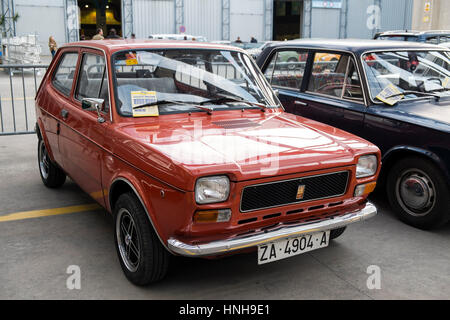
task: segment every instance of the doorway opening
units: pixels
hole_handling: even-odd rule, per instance
[[[111,29],[115,29],[118,36],[122,37],[122,19],[121,0],[78,0],[78,6],[80,10],[80,39],[89,40],[96,34],[97,28],[102,28],[105,39],[111,30]]]
[[[273,40],[290,40],[300,38],[302,33],[301,33],[303,6],[303,0],[274,0],[273,21]]]

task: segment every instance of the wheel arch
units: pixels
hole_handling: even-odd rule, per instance
[[[434,153],[428,150],[421,148],[410,146],[396,146],[385,153],[382,159],[382,170],[380,179],[382,183],[386,181],[387,174],[397,161],[407,156],[416,156],[429,161],[435,165],[439,170],[443,172],[449,182],[450,178],[449,173],[439,157]]]
[[[41,119],[38,118],[35,125],[35,131],[38,138],[43,140],[48,154],[51,160],[54,161],[54,158],[52,150],[51,150],[49,142],[44,129],[44,124],[43,124]]]
[[[135,195],[142,206],[153,229],[159,240],[168,252],[171,252],[162,238],[159,231],[154,222],[146,204],[140,194],[138,190],[139,188],[135,187],[133,183],[128,179],[124,177],[117,177],[111,184],[108,194],[108,203],[112,213],[114,210],[114,206],[116,202],[120,195],[127,192],[131,192]]]

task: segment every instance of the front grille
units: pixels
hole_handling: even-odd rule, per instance
[[[241,212],[244,212],[286,205],[296,203],[333,197],[343,195],[346,191],[349,174],[349,171],[343,171],[326,174],[305,177],[256,185],[247,186],[243,190],[241,200]],[[299,192],[299,186],[304,186],[303,196],[300,199]]]

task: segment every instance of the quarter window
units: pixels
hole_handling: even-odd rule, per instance
[[[105,112],[107,112],[109,108],[108,82],[107,71],[104,57],[96,54],[84,53],[79,76],[75,98],[80,101],[84,98],[99,98],[104,100]]]
[[[55,88],[59,91],[65,95],[69,96],[72,88],[73,80],[76,67],[78,59],[78,53],[65,53],[62,57],[60,62],[53,76],[52,82]]]
[[[272,86],[288,88],[299,90],[302,82],[305,70],[308,54],[306,51],[289,50],[278,51],[273,57],[265,71],[265,76]]]

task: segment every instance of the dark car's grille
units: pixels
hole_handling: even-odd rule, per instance
[[[279,206],[306,201],[314,200],[333,197],[343,195],[346,190],[349,174],[348,170],[341,172],[311,176],[277,182],[273,182],[245,187],[242,193],[241,204],[241,211],[243,212]],[[303,196],[301,198],[301,189],[299,192],[299,186],[304,186]]]

